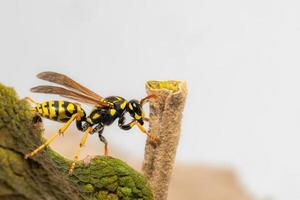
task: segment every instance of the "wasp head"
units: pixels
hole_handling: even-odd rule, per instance
[[[151,99],[156,99],[157,97],[156,95],[152,94],[149,95],[139,101],[134,99],[129,101],[127,105],[127,109],[130,115],[141,125],[145,124],[144,123],[144,112],[142,106]]]
[[[137,122],[138,120],[138,123],[142,125],[144,124],[144,119],[143,121],[144,116],[144,112],[142,106],[139,102],[140,101],[134,100],[130,100],[128,104],[128,111],[132,118],[133,117]]]

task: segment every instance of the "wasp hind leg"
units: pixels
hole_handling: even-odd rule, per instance
[[[59,131],[43,144],[37,148],[33,151],[29,153],[26,154],[25,157],[26,158],[32,157],[33,156],[46,147],[52,142],[60,135],[63,134],[70,125],[79,115],[80,114],[74,114],[64,125],[64,126],[59,129]]]
[[[81,148],[82,148],[85,143],[87,138],[90,133],[91,133],[92,129],[91,127],[88,127],[86,131],[84,132],[84,136],[82,138],[78,148],[77,149],[75,153],[73,161],[70,167],[69,172],[69,173],[67,174],[72,175],[77,161],[78,161],[79,156]]]

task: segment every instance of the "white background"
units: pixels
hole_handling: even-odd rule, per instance
[[[195,164],[204,163],[231,166],[237,170],[244,185],[258,197],[270,196],[278,200],[300,200],[300,144],[300,59],[300,18],[298,1],[258,0],[247,1],[239,0],[162,1],[148,0],[88,1],[70,0],[32,1],[0,0],[0,81],[8,85],[15,87],[21,97],[31,96],[39,100],[53,99],[58,97],[29,93],[29,87],[45,83],[35,78],[35,74],[42,71],[49,70],[65,73],[104,96],[119,95],[129,98],[141,98],[145,95],[144,82],[149,79],[180,79],[187,80],[189,91],[183,122],[182,135],[176,161]],[[111,143],[133,157],[142,159],[145,137],[135,129],[128,134],[114,127],[105,128],[105,134]],[[89,140],[100,146],[97,136],[93,136]],[[58,127],[57,123],[52,124]]]

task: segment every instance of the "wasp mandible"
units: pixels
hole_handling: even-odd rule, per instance
[[[26,96],[26,99],[36,105],[30,110],[38,115],[37,116],[64,123],[64,125],[58,130],[59,131],[43,144],[31,152],[26,154],[25,158],[31,157],[33,156],[46,147],[60,135],[64,134],[67,129],[73,121],[76,121],[76,126],[78,130],[84,132],[84,134],[78,147],[75,153],[74,158],[69,170],[69,176],[73,173],[81,148],[84,145],[89,134],[98,133],[100,141],[104,143],[104,155],[108,157],[108,142],[102,134],[105,126],[111,125],[117,118],[119,127],[124,130],[129,130],[135,125],[152,140],[158,143],[160,142],[159,138],[154,134],[147,131],[143,126],[145,121],[150,121],[145,115],[142,107],[147,101],[156,97],[155,95],[149,95],[139,101],[134,99],[129,101],[119,96],[111,96],[104,98],[63,74],[52,72],[42,72],[37,75],[38,78],[44,80],[64,86],[62,87],[47,85],[43,85],[31,88],[31,92],[40,93],[54,94],[77,101],[75,102],[71,102],[60,100],[52,100],[39,103]],[[78,102],[89,104],[94,106],[94,107],[90,114],[86,116],[86,113]],[[125,123],[125,114],[128,113],[133,118],[129,123]]]

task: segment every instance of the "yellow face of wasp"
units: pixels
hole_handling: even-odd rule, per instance
[[[137,120],[145,118],[144,117],[144,113],[141,109],[142,114],[140,115],[136,113],[134,114],[134,118]]]

